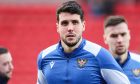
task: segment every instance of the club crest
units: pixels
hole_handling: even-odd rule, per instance
[[[78,58],[77,61],[79,68],[81,68],[85,67],[86,62],[87,64],[87,59],[82,59]]]
[[[140,76],[140,68],[138,69],[133,69],[132,71],[133,73],[136,77]]]

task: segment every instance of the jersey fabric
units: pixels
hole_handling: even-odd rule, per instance
[[[126,62],[122,65],[120,64],[123,69],[125,73],[128,77],[131,83],[132,84],[140,84],[140,55],[130,52],[128,52],[128,56]]]
[[[69,53],[65,53],[62,47],[60,42],[44,50],[39,54],[38,61],[38,77],[37,84],[130,84],[128,79],[126,75],[124,74],[122,69],[121,68],[115,60],[107,50],[96,44],[91,42],[84,39],[83,39],[81,43],[78,48],[76,48],[73,52]]]

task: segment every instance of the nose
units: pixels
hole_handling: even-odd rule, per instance
[[[71,22],[68,26],[68,31],[73,31],[74,27],[74,26]]]
[[[118,35],[117,40],[117,42],[122,42],[123,41],[123,37],[120,35]]]
[[[9,64],[9,69],[12,70],[14,69],[14,67],[12,63]]]

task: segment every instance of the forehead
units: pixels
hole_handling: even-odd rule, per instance
[[[76,14],[66,13],[64,12],[59,14],[59,19],[60,21],[67,20],[80,20],[80,15]]]
[[[120,24],[113,26],[109,26],[105,29],[105,33],[110,34],[117,34],[126,32],[130,31],[128,29],[128,25],[125,23],[120,23]]]
[[[8,61],[12,61],[12,58],[10,53],[4,53],[6,54],[1,54],[0,57],[0,63],[7,62]]]

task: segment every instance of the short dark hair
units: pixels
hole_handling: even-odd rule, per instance
[[[0,55],[3,54],[7,53],[8,51],[8,49],[3,47],[0,47]]]
[[[104,29],[108,27],[109,26],[115,26],[123,22],[127,23],[126,19],[122,16],[116,15],[112,16],[110,16],[105,19],[104,24]]]
[[[59,14],[63,12],[71,13],[72,14],[76,14],[80,15],[81,20],[83,21],[84,19],[84,13],[80,5],[75,1],[70,1],[63,3],[57,10],[56,14],[57,18],[57,21],[59,21]]]

